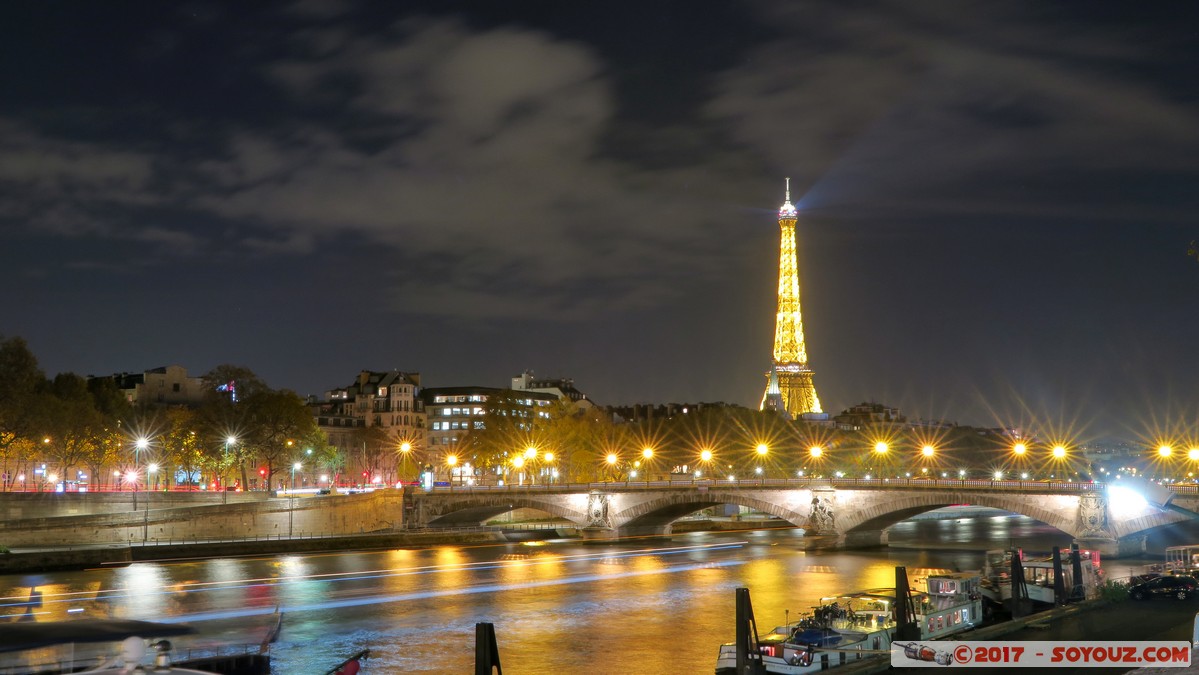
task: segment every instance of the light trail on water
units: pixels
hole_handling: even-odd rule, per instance
[[[393,603],[414,600],[528,589],[655,575],[668,574],[741,565],[746,561],[733,560],[615,574],[593,574],[559,579],[511,584],[491,584],[467,588],[399,594],[374,598],[362,598],[315,603],[283,607],[265,607],[219,612],[208,612],[168,617],[157,620],[163,623],[197,622],[268,615],[276,612],[287,613],[314,611]]]
[[[331,583],[468,571],[480,571],[497,569],[644,557],[649,556],[669,556],[740,548],[749,542],[736,541],[716,544],[703,544],[622,551],[550,556],[531,560],[484,561],[446,565],[431,565],[408,568],[387,568],[378,570],[269,577],[207,582],[187,582],[178,587],[148,593],[138,590],[138,597],[159,596],[282,586],[312,582]],[[97,590],[45,594],[39,597],[38,605],[75,604],[83,601],[100,602],[111,602],[129,598],[132,594],[126,589]],[[23,596],[0,597],[0,607],[28,608],[31,600]],[[274,608],[259,608],[249,613],[230,616],[252,616],[274,612]],[[2,618],[16,618],[21,614],[7,614]],[[601,575],[601,579],[620,575]],[[36,614],[50,613],[43,611]]]

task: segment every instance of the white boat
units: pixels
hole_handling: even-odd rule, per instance
[[[888,655],[897,627],[894,616],[895,589],[875,589],[824,599],[813,614],[798,621],[778,627],[758,639],[757,643],[766,672],[783,675],[797,675],[823,670],[874,655]],[[926,591],[911,594],[921,640],[937,639],[974,628],[982,619],[982,601],[978,591],[980,576],[976,573],[930,574],[926,580]],[[716,665],[716,675],[734,675],[736,671],[736,643],[721,644]]]
[[[265,675],[269,673],[269,655],[217,656],[172,664],[172,645],[166,638],[194,633],[190,626],[123,619],[80,619],[54,622],[20,621],[4,624],[0,631],[0,675],[110,675],[138,673],[174,675]],[[207,670],[214,665],[220,669]]]
[[[1063,552],[1061,561],[1063,589],[1067,597],[1078,599],[1094,599],[1098,597],[1103,574],[1100,565],[1100,553],[1081,549],[1080,560],[1081,579],[1076,583],[1073,566],[1069,551]],[[997,551],[986,552],[981,589],[984,598],[993,603],[1004,605],[1012,598],[1011,566],[1013,551]],[[1027,596],[1034,604],[1057,605],[1057,595],[1055,591],[1055,571],[1052,557],[1021,557],[1021,564]]]

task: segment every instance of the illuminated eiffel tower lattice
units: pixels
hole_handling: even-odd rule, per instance
[[[790,201],[789,178],[787,178],[785,201],[777,214],[781,232],[779,266],[778,302],[772,366],[767,375],[767,385],[760,409],[777,409],[795,420],[805,413],[823,413],[813,382],[813,373],[808,364],[800,303],[800,286],[797,262],[795,229],[797,221],[797,211]]]

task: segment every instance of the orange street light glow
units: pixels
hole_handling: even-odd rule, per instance
[[[1027,451],[1027,446],[1023,443],[1016,443],[1013,447],[1013,453],[1017,455],[1024,455]]]
[[[928,457],[932,457],[935,452],[935,448],[930,445],[925,445],[922,449],[923,456]]]
[[[814,458],[820,458],[823,453],[823,449],[818,446],[812,446],[809,450],[810,456]]]
[[[757,455],[766,455],[768,452],[768,446],[765,444],[758,444],[756,448]]]
[[[652,458],[654,454],[654,450],[649,447],[645,447],[642,451],[642,457],[648,460]]]
[[[1173,451],[1169,445],[1163,445],[1158,448],[1158,453],[1160,457],[1167,458],[1171,456]]]
[[[888,452],[889,448],[888,444],[884,442],[880,441],[875,444],[874,448],[874,452],[880,454],[884,454]]]
[[[617,454],[613,453],[609,453],[606,457],[606,462],[610,465],[616,464],[618,460]]]
[[[1192,460],[1199,461],[1199,448],[1192,448],[1188,450],[1188,458]]]
[[[1057,445],[1052,448],[1052,453],[1055,458],[1061,458],[1065,457],[1066,453],[1066,448],[1061,445]]]
[[[713,455],[711,449],[705,449],[701,451],[701,460],[706,462],[712,460]]]

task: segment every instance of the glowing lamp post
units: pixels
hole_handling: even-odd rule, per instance
[[[878,441],[874,446],[874,451],[876,454],[883,455],[887,454],[889,450],[889,447],[887,443],[882,441]]]
[[[453,486],[454,480],[454,472],[458,462],[457,456],[450,454],[446,458],[447,471],[449,475],[451,488]]]
[[[931,445],[924,445],[921,450],[921,453],[924,458],[932,458],[935,454],[935,447]]]
[[[524,473],[522,469],[524,465],[524,457],[518,455],[512,459],[513,467],[519,472],[518,485],[523,486]]]
[[[609,470],[610,480],[615,480],[615,467],[620,458],[614,453],[608,453],[605,459],[606,464]]]
[[[1017,456],[1023,456],[1027,453],[1027,448],[1026,444],[1022,443],[1017,443],[1013,445],[1012,450],[1013,454]]]
[[[149,445],[148,439],[141,437],[135,441],[135,469],[140,468],[140,454],[148,449]],[[134,479],[134,489],[137,490],[136,479],[136,473],[133,473]]]
[[[536,448],[531,446],[526,448],[523,457],[529,468],[530,485],[536,485],[536,474],[535,463],[538,456],[538,452]]]

